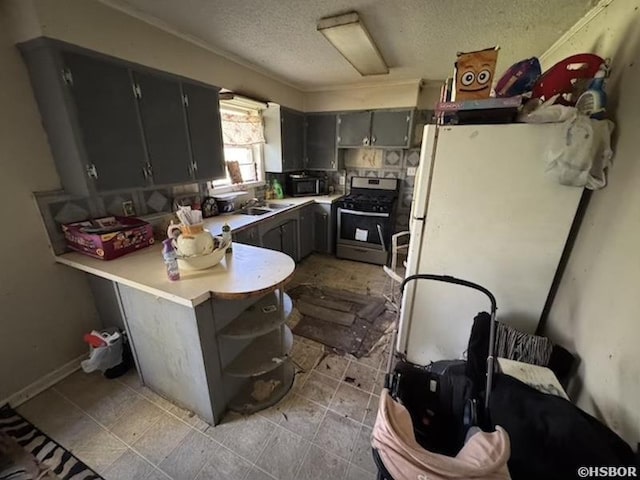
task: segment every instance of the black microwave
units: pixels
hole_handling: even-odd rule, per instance
[[[328,182],[326,177],[315,177],[304,175],[292,175],[287,176],[287,193],[291,196],[302,196],[325,195],[328,193]]]

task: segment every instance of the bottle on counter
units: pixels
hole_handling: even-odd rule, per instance
[[[223,240],[229,245],[226,249],[226,253],[231,253],[232,251],[232,240],[231,229],[227,222],[226,222],[222,228],[222,234]]]
[[[172,242],[172,239],[167,239],[163,241],[163,248],[162,253],[166,267],[168,279],[171,281],[176,281],[180,280],[180,275],[179,268],[177,260],[177,255]]]
[[[284,197],[284,192],[282,187],[278,180],[275,177],[272,182],[272,187],[274,194],[275,198],[279,199],[283,199]]]

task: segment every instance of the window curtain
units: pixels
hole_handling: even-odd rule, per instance
[[[261,115],[254,113],[243,113],[221,112],[223,141],[225,146],[232,146],[239,147],[265,143],[264,130]]]

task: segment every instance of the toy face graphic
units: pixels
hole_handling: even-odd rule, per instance
[[[488,98],[490,95],[491,85],[498,53],[497,49],[492,48],[475,52],[459,53],[456,63],[456,101],[462,100],[479,99]]]

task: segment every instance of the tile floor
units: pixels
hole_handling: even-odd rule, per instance
[[[322,345],[296,336],[291,356],[299,368],[292,391],[274,407],[250,416],[228,413],[220,425],[212,427],[196,416],[174,405],[140,384],[135,370],[120,379],[108,380],[98,374],[75,373],[18,408],[20,413],[109,480],[261,480],[326,479],[373,480],[376,471],[370,452],[370,436],[384,375],[385,345],[381,345],[368,356],[358,360],[325,352]],[[311,282],[380,296],[384,290],[387,280],[380,267],[345,261],[322,255],[313,255],[298,266],[293,284]],[[356,379],[346,383],[345,378]]]

